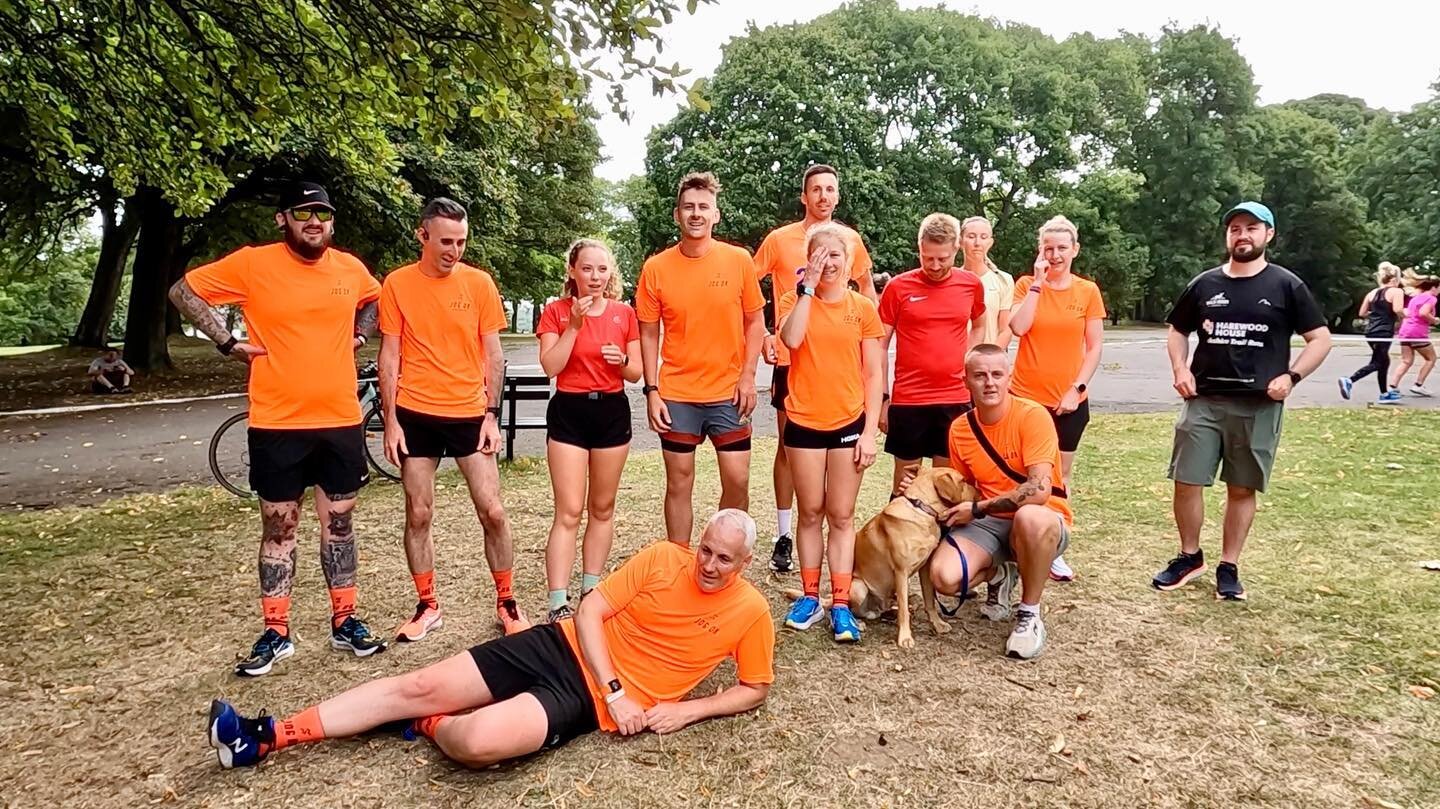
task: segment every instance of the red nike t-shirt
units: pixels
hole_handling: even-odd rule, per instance
[[[568,362],[556,378],[557,390],[569,393],[620,392],[624,387],[623,366],[606,363],[600,348],[607,343],[617,345],[622,351],[627,351],[630,342],[639,340],[638,322],[635,311],[624,302],[606,299],[604,309],[598,316],[588,315],[578,333]],[[568,325],[574,300],[567,297],[558,299],[544,308],[536,330],[537,337],[545,333],[563,334]]]
[[[919,268],[901,274],[886,284],[879,306],[879,314],[883,323],[895,329],[894,383],[891,403],[903,405],[957,404],[971,401],[964,383],[964,363],[971,321],[980,318],[985,310],[983,285],[975,275],[957,267],[946,280],[937,283],[929,280]]]

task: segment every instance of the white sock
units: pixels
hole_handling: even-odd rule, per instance
[[[1039,616],[1040,612],[1040,606],[1038,603],[1034,604],[1029,604],[1022,601],[1018,608],[1019,611],[1026,612]]]
[[[777,538],[780,536],[787,536],[791,534],[791,522],[792,508],[776,509],[777,519]]]

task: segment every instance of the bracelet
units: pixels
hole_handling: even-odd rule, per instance
[[[240,341],[232,334],[229,339],[224,342],[217,345],[216,347],[220,354],[227,356],[231,354],[235,345]]]
[[[626,693],[623,687],[618,690],[606,694],[604,698],[607,705],[612,705],[620,699],[625,697]]]
[[[1039,284],[1033,284],[1028,288],[1027,293],[1032,292],[1038,294],[1042,291],[1042,286]]]

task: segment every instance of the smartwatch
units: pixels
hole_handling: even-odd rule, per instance
[[[981,506],[978,498],[972,501],[972,518],[981,518],[987,516],[986,510]]]
[[[219,352],[223,355],[229,356],[232,352],[234,347],[238,342],[238,339],[232,334],[229,339],[224,342],[217,345],[216,347]]]
[[[803,284],[799,284],[796,291],[797,297],[801,297],[814,294],[814,290],[812,287],[808,287]]]
[[[607,683],[607,687],[610,693],[615,693],[624,689],[621,682],[618,678],[614,678]]]
[[[1081,382],[1083,383],[1072,383],[1072,387],[1074,387],[1078,393],[1083,394],[1088,390],[1088,384]]]
[[[1292,386],[1299,383],[1303,379],[1302,375],[1292,370],[1287,370],[1287,374],[1290,378],[1292,382]]]
[[[656,385],[647,384],[642,386],[642,394],[647,396],[653,392],[658,392],[658,386]]]
[[[501,415],[501,408],[498,406],[494,406],[492,407],[487,407],[486,411],[487,415],[490,415],[495,417],[498,422]]]

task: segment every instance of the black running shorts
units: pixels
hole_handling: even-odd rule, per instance
[[[789,366],[777,366],[773,368],[771,387],[770,387],[772,408],[783,413],[785,409],[784,399],[788,394],[788,376]]]
[[[783,445],[787,448],[800,449],[820,449],[824,450],[843,449],[853,449],[864,429],[865,417],[863,413],[853,422],[835,430],[816,430],[802,425],[793,420],[787,421],[782,438]]]
[[[1073,452],[1077,450],[1090,419],[1090,412],[1087,398],[1081,400],[1076,410],[1058,416],[1052,409],[1050,412],[1058,434],[1059,448],[1062,452]]]
[[[965,414],[971,407],[971,403],[948,404],[908,405],[891,403],[889,408],[888,425],[884,447],[885,452],[899,459],[908,461],[949,456],[948,440],[950,427],[954,420]]]
[[[457,458],[467,457],[479,451],[480,435],[484,417],[455,418],[431,415],[396,406],[396,420],[403,432],[405,443],[405,457],[436,458],[450,457]]]
[[[546,423],[548,440],[575,446],[588,450],[613,448],[628,445],[632,437],[632,424],[629,398],[624,391],[587,393],[557,391],[547,405]]]
[[[599,727],[595,709],[576,655],[570,648],[559,624],[539,624],[527,630],[478,645],[468,650],[496,703],[524,693],[532,694],[542,706],[549,721],[544,748],[558,747],[579,736],[595,731]]]
[[[250,456],[249,480],[251,488],[262,500],[270,502],[297,502],[309,486],[318,486],[329,496],[356,493],[369,479],[364,450],[364,432],[359,424],[349,427],[286,430],[249,427],[247,436]]]

